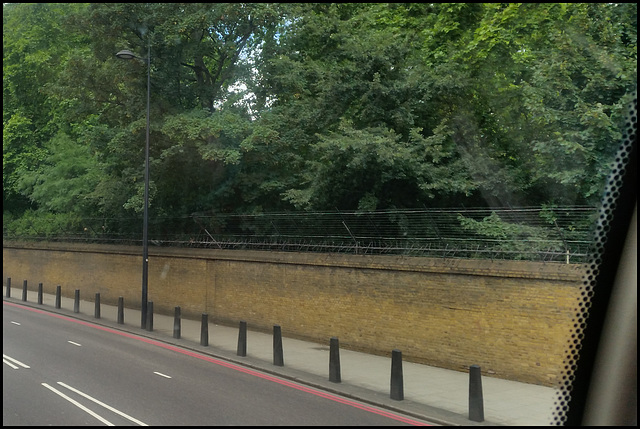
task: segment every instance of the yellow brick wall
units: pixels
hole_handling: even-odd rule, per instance
[[[175,306],[180,306],[184,317],[198,318],[206,311],[210,320],[237,326],[238,320],[246,320],[250,329],[270,331],[275,323],[281,325],[283,335],[314,340],[328,344],[329,337],[338,336],[342,347],[386,355],[396,348],[403,351],[403,359],[463,371],[471,364],[479,364],[484,372],[503,378],[554,386],[562,370],[565,347],[570,337],[582,285],[582,266],[512,261],[462,260],[406,257],[189,249],[151,248],[149,264],[149,300],[154,301],[154,311],[172,315]],[[139,308],[142,258],[141,249],[117,246],[52,244],[3,244],[3,276],[12,278],[12,288],[21,288],[25,278],[31,290],[43,281],[45,292],[53,293],[57,284],[61,284],[64,296],[72,297],[75,289],[81,289],[81,296],[90,299],[99,291],[103,303],[116,304],[118,296],[125,296],[125,305]]]

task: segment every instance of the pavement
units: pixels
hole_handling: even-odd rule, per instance
[[[100,305],[100,318],[95,318],[95,305],[93,301],[79,300],[79,312],[74,311],[75,299],[62,297],[60,310],[55,308],[55,294],[43,294],[42,304],[38,304],[37,291],[28,291],[24,302],[22,287],[11,286],[11,298],[6,298],[6,284],[3,288],[3,300],[61,314],[196,351],[326,391],[431,422],[435,425],[460,426],[552,426],[554,405],[558,397],[558,389],[496,378],[482,375],[484,421],[476,422],[469,419],[469,373],[402,361],[404,400],[390,399],[391,361],[391,350],[388,357],[340,349],[340,361],[341,383],[329,382],[329,340],[324,344],[286,338],[286,326],[282,330],[282,344],[284,367],[273,364],[273,334],[255,331],[247,327],[247,349],[245,358],[237,355],[239,328],[208,323],[209,345],[204,347],[200,343],[202,320],[181,319],[181,339],[174,338],[174,315],[153,314],[153,331],[141,328],[140,310],[124,308],[124,324],[117,324],[117,306]]]

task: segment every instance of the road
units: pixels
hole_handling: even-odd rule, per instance
[[[420,425],[424,422],[251,369],[197,352],[69,317],[11,303],[3,302],[3,425],[344,425]]]

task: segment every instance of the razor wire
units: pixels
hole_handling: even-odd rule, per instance
[[[580,263],[586,260],[591,242],[591,232],[598,212],[594,206],[561,207],[479,208],[394,210],[363,212],[350,211],[290,212],[248,214],[219,214],[197,213],[181,217],[150,217],[149,222],[149,242],[151,246],[172,246],[214,249],[344,253],[367,255],[397,255],[451,258],[469,258],[550,261],[566,263]],[[85,218],[54,232],[41,233],[36,231],[19,236],[3,229],[3,238],[8,239],[84,242],[141,245],[140,218]]]

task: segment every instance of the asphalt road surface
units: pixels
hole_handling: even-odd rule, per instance
[[[421,425],[427,423],[238,365],[197,352],[54,313],[5,302],[3,306],[3,425],[320,425]]]

